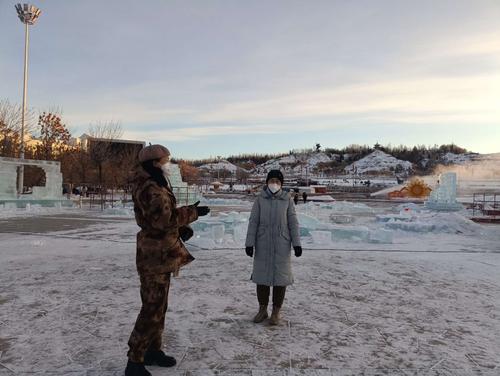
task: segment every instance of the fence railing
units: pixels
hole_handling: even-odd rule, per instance
[[[473,215],[475,217],[483,216],[484,217],[491,217],[494,219],[500,218],[500,193],[489,194],[483,193],[473,193],[473,201],[472,205]]]
[[[80,207],[89,207],[90,209],[99,208],[103,210],[108,207],[113,208],[128,203],[132,202],[131,192],[122,190],[108,189],[101,192],[93,191],[82,193],[76,201]],[[201,193],[198,189],[191,187],[173,187],[172,189],[177,201],[177,205],[188,205],[195,202],[201,198]]]

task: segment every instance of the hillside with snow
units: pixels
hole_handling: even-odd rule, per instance
[[[470,153],[458,154],[449,152],[445,154],[444,154],[441,159],[441,163],[448,165],[452,164],[456,164],[461,165],[470,163],[478,159],[479,155],[480,154],[474,153]]]
[[[344,170],[346,173],[365,174],[375,173],[376,174],[400,172],[407,174],[413,170],[413,165],[411,162],[398,159],[380,150],[375,150],[375,151],[363,158],[347,166]]]
[[[465,168],[474,167],[475,170],[494,170],[499,158],[497,154],[486,155],[470,152],[461,152],[459,148],[441,146],[430,149],[417,149],[411,150],[407,148],[379,149],[362,148],[346,149],[348,153],[343,152],[346,150],[297,152],[270,159],[249,157],[239,158],[231,157],[231,163],[227,160],[214,161],[210,163],[205,162],[198,168],[208,171],[226,171],[232,174],[243,171],[254,176],[262,176],[267,174],[270,170],[279,169],[286,175],[293,178],[314,174],[321,175],[345,174],[378,175],[392,175],[431,174],[444,169]],[[238,166],[245,166],[245,170]]]
[[[225,160],[220,160],[222,161],[211,163],[205,164],[199,167],[199,169],[201,169],[209,171],[217,171],[226,170],[232,173],[236,173],[236,171],[240,170],[247,171]]]
[[[286,173],[292,173],[296,174],[307,171],[311,172],[321,163],[327,163],[332,161],[333,159],[324,152],[316,152],[318,153],[302,154],[292,154],[279,158],[270,160],[256,167],[253,172],[260,175],[265,174],[271,170],[276,169],[282,170]]]

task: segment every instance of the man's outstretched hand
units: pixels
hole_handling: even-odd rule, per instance
[[[201,216],[205,216],[210,212],[210,208],[207,206],[199,206],[200,202],[201,201],[197,201],[196,203],[192,205],[196,210],[199,217]]]

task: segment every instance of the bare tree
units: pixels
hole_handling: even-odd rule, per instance
[[[114,121],[109,121],[105,122],[98,122],[90,124],[88,129],[88,133],[91,137],[99,139],[120,139],[123,135],[123,129],[120,122]]]
[[[12,104],[6,99],[0,101],[0,156],[15,157],[19,155],[21,139],[22,117],[22,106],[18,104]],[[28,109],[26,113],[25,126],[25,134],[32,133],[35,124],[34,119],[34,112],[32,109]]]
[[[112,156],[106,163],[106,171],[110,181],[114,187],[119,187],[127,189],[130,184],[131,172],[132,168],[137,162],[138,153],[138,149],[130,147],[121,149],[117,154]]]
[[[87,184],[94,172],[92,169],[92,161],[91,161],[88,153],[84,150],[80,148],[75,148],[77,149],[69,150],[61,157],[61,167],[65,181],[71,183]]]
[[[98,170],[98,179],[102,189],[103,179],[103,164],[112,157],[111,148],[112,145],[111,140],[119,139],[124,134],[120,122],[110,121],[108,122],[98,122],[90,125],[88,131],[90,137],[88,151],[90,159],[94,163]]]
[[[247,180],[250,176],[249,172],[241,168],[238,168],[236,171],[236,178],[238,182],[246,184]]]

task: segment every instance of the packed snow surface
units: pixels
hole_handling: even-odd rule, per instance
[[[311,376],[328,375],[497,375],[500,368],[500,340],[498,334],[500,323],[500,232],[498,228],[473,224],[460,213],[434,213],[414,204],[384,207],[347,202],[299,204],[297,208],[304,247],[303,257],[291,259],[296,283],[288,288],[280,325],[254,324],[251,320],[258,307],[254,284],[249,281],[253,262],[243,251],[249,212],[249,202],[247,206],[234,211],[234,203],[194,223],[195,237],[187,245],[197,260],[183,269],[179,277],[172,280],[164,343],[164,350],[178,359],[177,368],[167,371],[151,366],[152,375]],[[111,208],[103,212],[74,209],[47,210],[0,218],[0,375],[37,375],[122,376],[126,361],[127,341],[140,308],[139,281],[135,268],[135,241],[138,228],[128,212],[112,212]],[[415,231],[415,224],[438,226],[431,230]],[[388,228],[390,222],[411,227]],[[350,218],[352,222],[340,223],[341,218]]]

